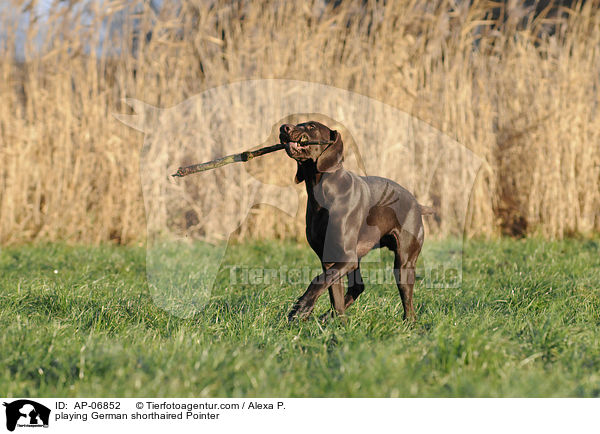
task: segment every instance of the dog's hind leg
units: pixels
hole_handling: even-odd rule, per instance
[[[402,302],[404,311],[404,319],[413,322],[416,318],[413,306],[413,292],[415,271],[414,270],[414,266],[409,263],[402,263],[400,256],[396,252],[394,263],[394,275]]]
[[[416,263],[423,243],[422,238],[422,227],[417,237],[405,231],[401,231],[397,237],[397,245],[394,252],[395,256],[394,261],[394,275],[402,302],[404,311],[404,319],[413,322],[416,320],[413,304],[413,291],[415,280],[415,273]]]

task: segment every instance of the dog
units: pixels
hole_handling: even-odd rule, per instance
[[[405,320],[414,322],[416,318],[413,305],[413,290],[415,279],[415,266],[424,241],[422,216],[434,214],[432,207],[420,205],[411,193],[395,182],[385,178],[373,176],[359,176],[343,168],[343,141],[340,133],[315,120],[295,125],[285,124],[280,127],[280,140],[289,156],[297,162],[296,183],[305,183],[308,198],[306,216],[306,236],[309,244],[321,261],[323,273],[313,279],[305,293],[296,301],[288,315],[289,322],[297,318],[306,319],[311,313],[318,298],[328,289],[334,315],[344,316],[346,310],[364,290],[360,267],[360,259],[374,248],[386,247],[394,252],[394,274],[403,306]],[[348,275],[348,287],[345,295],[341,279]],[[302,145],[307,142],[327,142],[319,145]]]

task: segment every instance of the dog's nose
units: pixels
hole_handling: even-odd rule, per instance
[[[291,130],[292,130],[294,126],[290,124],[283,124],[280,129],[280,133],[281,132],[288,134],[289,134]]]

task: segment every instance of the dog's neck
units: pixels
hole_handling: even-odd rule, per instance
[[[313,207],[321,208],[321,205],[315,196],[315,190],[322,186],[322,182],[326,181],[329,177],[345,170],[341,164],[337,171],[332,173],[327,173],[319,172],[316,167],[316,163],[310,160],[301,164],[300,169],[302,172],[303,180],[305,184],[309,203],[313,205]]]

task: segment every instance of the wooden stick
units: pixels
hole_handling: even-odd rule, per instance
[[[230,155],[206,162],[184,167],[179,167],[176,173],[170,176],[177,177],[183,177],[191,174],[213,169],[237,162],[245,162],[257,157],[280,150],[285,148],[285,144],[278,144],[261,148],[254,151],[247,151],[237,154]],[[322,142],[301,142],[300,145],[324,145],[333,143],[334,142],[326,141]]]

